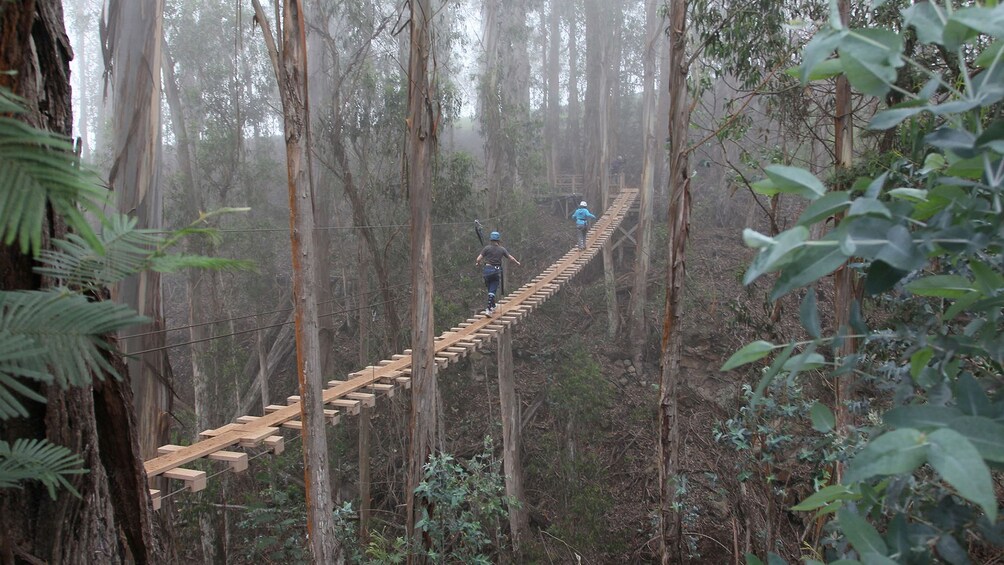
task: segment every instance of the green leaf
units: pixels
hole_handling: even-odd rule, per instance
[[[933,348],[928,346],[920,349],[913,353],[910,358],[910,373],[912,378],[915,380],[920,373],[920,371],[927,367],[928,362],[933,358],[934,352]]]
[[[811,80],[812,71],[819,65],[829,58],[831,53],[835,50],[845,32],[827,28],[823,28],[817,32],[805,47],[802,52],[802,63],[800,67],[801,74],[800,78],[803,85],[807,83]]]
[[[1004,277],[999,273],[986,264],[980,261],[970,259],[969,266],[974,276],[974,281],[979,291],[984,295],[992,295],[1004,288]]]
[[[814,200],[822,196],[826,191],[825,187],[822,182],[808,171],[802,168],[780,165],[770,165],[764,171],[780,192],[798,194],[810,200]]]
[[[809,236],[809,232],[804,226],[797,226],[785,231],[774,238],[772,243],[762,249],[755,259],[751,263],[744,277],[743,284],[748,285],[761,275],[778,269],[792,260],[792,252],[800,248]]]
[[[5,441],[0,441],[0,488],[20,488],[23,482],[34,480],[46,487],[51,499],[56,500],[57,488],[64,488],[76,497],[81,496],[67,479],[73,476],[88,473],[83,467],[84,462],[82,458],[65,447],[53,444],[46,440],[19,438],[12,445]]]
[[[831,273],[846,262],[847,257],[833,239],[837,232],[830,232],[822,241],[834,244],[826,246],[809,246],[801,248],[783,270],[772,290],[770,298],[773,301],[793,290],[807,285]]]
[[[876,198],[871,198],[859,197],[852,202],[847,213],[848,216],[869,215],[874,215],[886,218],[891,218],[892,214],[886,206]]]
[[[817,401],[812,406],[810,410],[810,415],[814,429],[822,433],[830,432],[835,426],[835,417],[832,411],[825,405]]]
[[[998,510],[990,472],[979,452],[966,437],[952,429],[942,428],[928,435],[930,446],[928,458],[929,463],[945,481],[955,488],[959,495],[981,507],[992,524],[996,522]]]
[[[781,192],[771,179],[765,178],[750,184],[754,192],[770,197],[775,195]]]
[[[750,401],[751,406],[755,406],[763,397],[763,393],[767,387],[780,372],[783,366],[786,364],[795,348],[795,343],[789,343],[775,359],[761,378],[756,387]]]
[[[745,557],[746,565],[764,565],[762,561],[753,553],[746,553],[744,557]]]
[[[977,381],[967,371],[960,375],[955,384],[955,397],[957,405],[962,412],[971,416],[992,416],[993,412],[990,401],[986,393]]]
[[[825,506],[834,501],[839,500],[857,500],[861,498],[860,494],[856,493],[845,485],[836,484],[825,487],[814,493],[801,502],[790,509],[794,511],[810,511]]]
[[[897,34],[885,29],[856,29],[847,34],[840,43],[838,50],[845,70],[845,74],[853,87],[866,94],[879,97],[884,96],[896,80],[897,68],[904,64],[900,54],[902,50],[902,38]]]
[[[869,563],[869,557],[875,555],[885,557],[888,553],[888,548],[876,529],[862,517],[843,507],[837,513],[837,518],[841,529],[851,544],[858,552],[866,563]]]
[[[889,190],[887,194],[893,198],[912,202],[923,202],[927,200],[927,190],[903,187]]]
[[[967,279],[958,275],[932,275],[911,282],[904,286],[907,290],[915,295],[948,298],[959,298],[975,290],[971,282]]]
[[[989,418],[981,416],[960,416],[949,421],[948,426],[968,439],[984,459],[999,463],[1004,463],[1004,425]]]
[[[905,273],[919,268],[926,263],[926,256],[914,243],[911,233],[904,226],[896,224],[890,227],[886,234],[887,242],[880,249],[874,260],[884,262],[896,269]]]
[[[1001,50],[1004,45],[1004,41],[997,39],[988,47],[982,51],[975,61],[976,66],[984,69],[992,65],[997,58]]]
[[[829,192],[809,204],[797,220],[797,225],[807,226],[834,215],[847,207],[850,201],[850,193],[845,191]]]
[[[895,127],[905,120],[928,109],[927,105],[919,106],[914,105],[909,107],[899,107],[887,109],[876,113],[872,118],[867,127],[872,130],[886,130]]]
[[[0,194],[0,240],[7,245],[17,244],[22,253],[36,255],[42,247],[42,222],[48,206],[65,220],[72,230],[97,247],[97,242],[87,218],[80,211],[80,206],[99,215],[107,200],[108,192],[99,185],[96,175],[82,167],[69,139],[27,125],[11,117],[0,117]],[[10,103],[9,91],[1,90],[0,97]]]
[[[826,60],[815,66],[808,75],[808,81],[814,81],[828,79],[840,75],[843,71],[843,66],[839,57],[835,57]]]
[[[768,247],[772,245],[777,241],[773,238],[765,235],[748,228],[746,228],[742,231],[744,244],[753,249],[760,249]]]
[[[922,433],[913,428],[901,428],[884,434],[870,441],[852,460],[844,477],[845,483],[854,483],[876,476],[910,473],[925,462],[927,455],[928,445]]]
[[[813,339],[819,339],[821,335],[821,324],[817,305],[816,292],[814,287],[808,288],[805,296],[800,306],[800,320],[802,325]]]
[[[898,428],[915,428],[919,430],[927,430],[945,427],[963,415],[957,408],[944,406],[920,405],[907,405],[890,409],[883,414],[883,420],[886,425]]]
[[[722,371],[727,371],[763,358],[777,347],[768,341],[759,340],[748,344],[732,355],[720,369]]]
[[[917,33],[918,40],[924,44],[943,44],[943,33],[946,21],[943,8],[939,15],[939,9],[927,2],[921,2],[913,5],[902,11],[905,25],[913,26]]]
[[[864,287],[864,291],[867,296],[872,296],[880,294],[893,288],[908,272],[891,267],[888,263],[880,260],[875,260],[869,265],[867,269]]]

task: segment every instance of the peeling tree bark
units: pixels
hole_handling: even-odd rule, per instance
[[[515,388],[512,354],[512,330],[507,329],[498,333],[498,382],[500,398],[500,414],[502,419],[504,464],[506,494],[521,504],[517,507],[509,507],[509,520],[514,549],[518,551],[520,543],[528,528],[528,507],[523,488],[523,472],[520,456],[521,452],[520,403]]]
[[[678,389],[681,378],[680,367],[684,283],[686,275],[685,248],[688,237],[691,205],[688,162],[689,107],[687,103],[686,28],[687,0],[671,0],[669,7],[669,43],[670,93],[669,136],[671,140],[669,183],[670,202],[668,215],[669,233],[667,263],[667,281],[662,344],[659,417],[660,541],[662,564],[683,563],[682,545],[681,514],[675,509],[677,487],[679,483],[681,446],[679,434],[678,409]]]
[[[163,200],[159,183],[159,168],[161,132],[160,118],[163,0],[140,3],[112,0],[108,5],[105,43],[111,54],[111,61],[105,61],[113,76],[114,158],[108,181],[117,198],[119,211],[138,219],[137,228],[163,230]],[[113,292],[114,299],[130,306],[153,321],[149,325],[129,329],[130,333],[155,332],[129,341],[129,351],[156,350],[133,357],[127,360],[137,407],[141,448],[144,459],[156,456],[158,447],[168,442],[172,399],[170,368],[166,352],[163,328],[162,292],[159,273],[148,271],[123,281]]]
[[[427,549],[430,540],[416,529],[416,524],[426,512],[431,516],[434,510],[427,499],[416,499],[414,492],[422,478],[423,467],[437,446],[438,390],[434,357],[433,270],[431,235],[432,160],[437,147],[438,105],[435,77],[435,64],[431,57],[433,46],[433,18],[438,6],[437,0],[410,0],[410,44],[406,163],[411,218],[412,314],[412,408],[411,412],[407,491],[407,519],[408,537]],[[410,554],[408,563],[425,563],[427,558]]]
[[[109,359],[125,379],[97,381],[90,387],[74,387],[65,391],[55,387],[39,387],[35,390],[47,398],[47,404],[28,403],[29,417],[0,421],[0,439],[45,438],[80,454],[89,473],[73,477],[70,482],[81,494],[80,499],[63,490],[53,501],[43,487],[30,483],[23,489],[0,489],[0,562],[42,562],[68,564],[111,563],[147,563],[171,561],[170,555],[158,554],[153,533],[153,512],[140,456],[136,422],[128,374],[120,358]],[[23,118],[31,125],[67,136],[71,133],[72,115],[69,78],[70,45],[64,29],[62,5],[58,0],[24,0],[6,3],[0,11],[0,68],[18,73],[0,75],[0,84],[25,100],[28,112]],[[11,247],[0,245],[0,290],[46,288],[50,283],[32,272],[32,260]],[[51,212],[46,215],[43,226],[43,246],[66,235],[65,224]]]
[[[299,0],[282,0],[281,52],[275,44],[259,1],[253,0],[257,20],[262,29],[278,82],[283,109],[289,191],[291,251],[293,267],[294,314],[303,442],[308,534],[312,560],[316,563],[335,563],[344,560],[335,532],[326,432],[322,398],[324,385],[320,367],[319,332],[316,265],[314,196],[309,180],[309,114],[305,29],[303,5]]]
[[[655,173],[660,154],[656,138],[656,96],[655,89],[657,54],[661,36],[660,27],[661,18],[657,13],[658,0],[646,0],[646,37],[643,58],[643,100],[642,104],[643,148],[643,161],[640,191],[639,216],[633,290],[629,308],[630,316],[630,345],[635,367],[641,369],[641,363],[648,336],[645,308],[647,301],[648,273],[650,268],[652,208]]]

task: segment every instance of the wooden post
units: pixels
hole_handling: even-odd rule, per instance
[[[521,450],[520,411],[520,404],[516,394],[513,370],[511,329],[506,329],[498,332],[498,376],[503,435],[505,483],[507,496],[520,502],[520,507],[509,507],[509,519],[514,549],[518,549],[521,538],[528,528],[528,516],[523,488],[523,473],[520,457]]]

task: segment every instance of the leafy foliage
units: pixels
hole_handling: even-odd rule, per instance
[[[929,563],[934,556],[950,563],[968,563],[973,544],[1004,545],[991,468],[1001,468],[1004,399],[995,394],[1004,361],[1004,286],[1002,196],[1004,185],[1004,123],[999,119],[1004,92],[1004,63],[999,43],[1004,37],[1004,5],[955,7],[927,1],[902,10],[900,19],[910,28],[845,28],[836,17],[805,48],[799,74],[804,83],[824,65],[839,69],[859,92],[880,97],[895,91],[907,100],[876,114],[870,125],[876,130],[897,127],[922,138],[922,143],[908,143],[923,153],[905,155],[874,178],[860,178],[849,192],[823,193],[808,172],[768,170],[768,179],[754,187],[763,192],[794,194],[811,201],[797,225],[773,238],[747,230],[744,240],[759,251],[745,276],[748,283],[770,272],[778,273],[771,296],[774,300],[823,278],[844,264],[861,272],[866,293],[889,304],[914,304],[923,315],[905,318],[895,327],[868,329],[855,306],[849,328],[837,328],[836,335],[819,337],[816,304],[804,305],[801,318],[814,340],[786,346],[779,357],[783,366],[820,346],[833,345],[833,357],[822,360],[838,375],[852,372],[894,392],[895,406],[882,415],[881,424],[862,429],[871,436],[849,463],[842,485],[830,485],[795,508],[836,513],[834,536],[828,540],[827,558],[843,563]],[[959,81],[951,81],[904,53],[904,38],[911,33],[929,49],[955,54]],[[730,368],[756,360],[782,347],[760,341],[741,350],[725,365]],[[895,81],[906,68],[923,73],[927,81],[916,92],[905,90]],[[864,338],[864,353],[842,358],[837,349],[852,334]],[[818,240],[809,239],[810,228],[841,212],[840,223]],[[776,378],[776,360],[763,379]],[[817,414],[819,425],[830,424],[826,413]]]
[[[46,402],[37,385],[86,386],[95,378],[120,377],[110,360],[117,352],[106,335],[146,320],[127,306],[93,299],[103,293],[105,287],[146,269],[164,271],[193,266],[216,268],[247,268],[247,262],[168,254],[166,250],[186,236],[209,231],[194,227],[165,235],[135,229],[136,221],[123,216],[104,217],[101,211],[106,194],[92,173],[82,168],[68,139],[27,125],[12,117],[23,113],[19,99],[4,89],[0,89],[0,235],[5,245],[17,244],[23,254],[30,252],[41,262],[36,272],[61,282],[64,286],[42,290],[0,291],[0,420],[29,416],[23,400]],[[0,488],[16,487],[26,480],[40,480],[54,498],[57,487],[65,487],[75,494],[66,477],[87,472],[79,467],[84,461],[64,447],[41,440],[16,439],[13,445],[0,441]],[[61,217],[73,231],[65,240],[53,240],[51,249],[42,250],[43,226],[48,207]],[[104,229],[98,236],[89,223],[85,212],[90,210]],[[202,214],[199,223],[213,214]]]
[[[81,468],[83,461],[81,457],[64,447],[52,444],[45,440],[20,438],[14,441],[13,446],[5,441],[0,441],[0,488],[18,488],[22,482],[28,480],[37,480],[46,487],[51,498],[55,500],[57,487],[65,488],[75,495],[80,496],[68,481],[66,477],[87,473],[87,470]]]
[[[5,89],[0,89],[0,165],[0,235],[4,244],[9,245],[17,242],[22,252],[36,254],[41,250],[43,224],[46,206],[50,206],[78,233],[93,246],[99,247],[99,243],[79,206],[96,213],[100,212],[107,198],[107,191],[96,182],[93,173],[83,170],[69,139],[30,126],[13,117],[24,113],[20,99]]]

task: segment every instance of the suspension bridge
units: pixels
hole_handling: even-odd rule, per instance
[[[458,362],[494,339],[498,333],[517,324],[556,293],[596,256],[609,241],[627,216],[638,194],[637,189],[622,188],[589,232],[585,250],[572,249],[533,279],[502,299],[492,316],[479,314],[458,324],[435,339],[435,360],[438,371]],[[143,463],[148,477],[161,477],[183,482],[182,490],[196,492],[205,488],[209,477],[206,471],[185,467],[200,458],[223,463],[230,472],[242,472],[248,468],[249,458],[248,449],[262,449],[258,456],[265,453],[280,454],[285,448],[284,430],[302,434],[301,409],[298,396],[289,396],[286,405],[267,405],[262,416],[240,416],[233,423],[199,433],[199,440],[188,446],[166,445],[160,447],[158,456]],[[333,425],[344,415],[358,415],[361,406],[374,406],[378,395],[393,396],[398,390],[411,388],[411,349],[346,376],[347,380],[330,380],[323,392],[326,420]],[[162,495],[158,489],[151,489],[155,510],[161,507]]]

